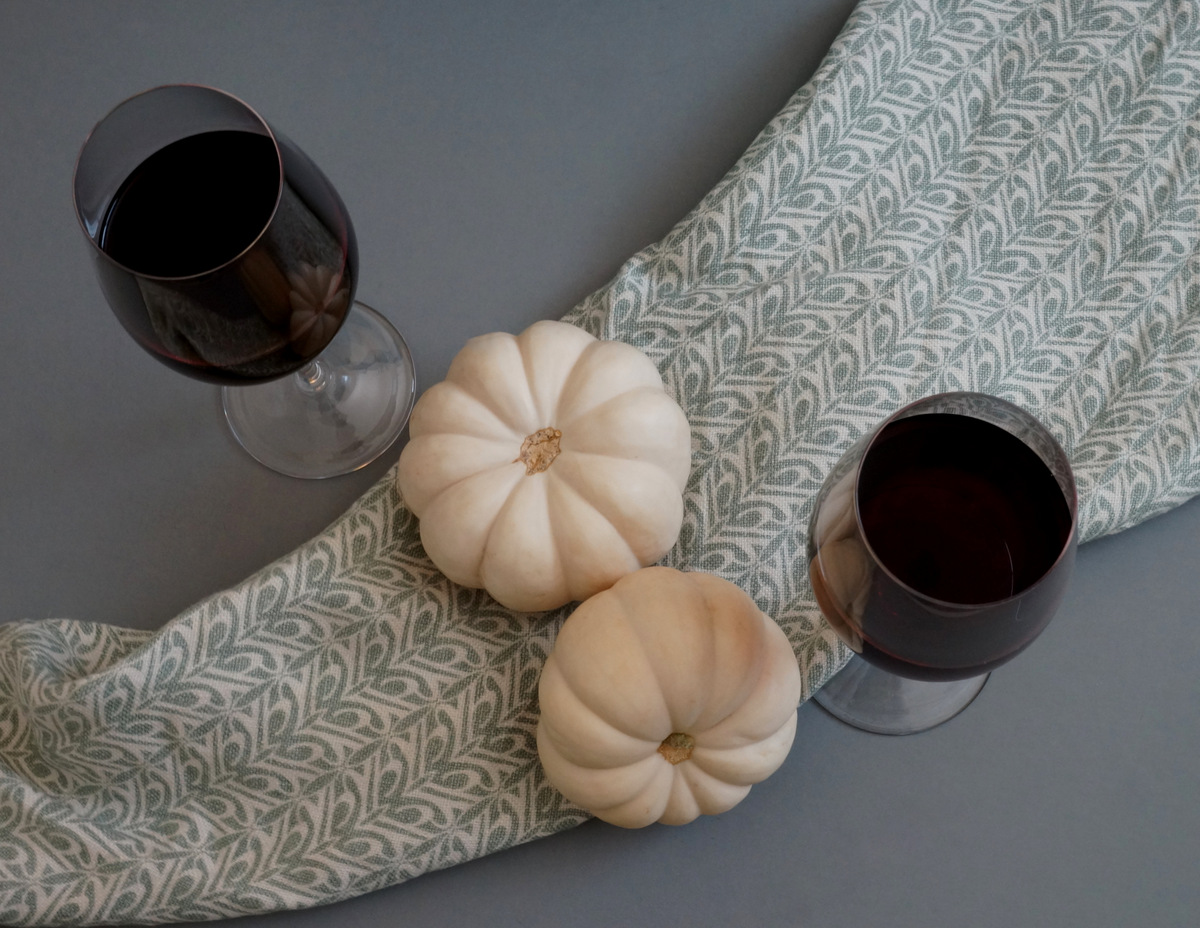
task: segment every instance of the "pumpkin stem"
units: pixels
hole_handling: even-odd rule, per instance
[[[545,472],[561,452],[560,441],[562,434],[560,430],[550,427],[538,430],[525,438],[522,444],[519,456],[513,463],[520,462],[525,463],[527,475]]]
[[[693,737],[685,733],[679,732],[674,732],[664,739],[657,750],[665,759],[673,765],[677,765],[691,758],[695,746],[695,741]]]

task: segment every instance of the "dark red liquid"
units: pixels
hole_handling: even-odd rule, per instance
[[[275,144],[269,136],[239,131],[207,132],[179,140],[151,155],[126,179],[109,206],[98,243],[109,256],[137,273],[159,277],[182,277],[208,272],[235,258],[253,243],[269,222],[279,193],[280,169]]]
[[[97,242],[112,261],[98,260],[99,279],[114,313],[140,345],[165,364],[199,379],[231,384],[258,382],[289,374],[317,355],[338,327],[354,295],[358,252],[345,207],[321,172],[285,138],[277,135],[279,149],[268,135],[242,131],[212,131],[181,139],[148,156],[124,181],[106,209]],[[320,307],[334,324],[314,326],[312,305],[331,295]]]
[[[989,422],[961,415],[938,413],[903,418],[887,426],[874,442],[862,464],[858,487],[859,514],[867,543],[886,571],[876,571],[862,620],[863,656],[905,676],[941,679],[976,675],[1004,662],[1034,639],[1056,609],[1070,571],[1071,510],[1060,484],[1040,457],[1012,434]],[[910,590],[942,602],[933,604]]]

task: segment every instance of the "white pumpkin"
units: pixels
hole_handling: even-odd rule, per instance
[[[421,539],[429,557],[448,578],[466,587],[484,588],[502,604],[521,612],[546,610],[589,597],[626,574],[660,559],[677,540],[683,516],[682,492],[690,469],[690,431],[682,409],[665,391],[656,367],[643,353],[625,343],[598,340],[572,324],[540,321],[518,336],[498,332],[471,339],[452,362],[445,380],[426,391],[416,404],[410,422],[410,439],[399,460],[398,483],[406,503],[419,518]]]
[[[539,754],[549,781],[569,799],[605,821],[625,827],[640,827],[656,821],[682,825],[701,815],[727,811],[782,764],[793,742],[802,681],[794,653],[781,629],[736,585],[709,574],[653,567],[629,575],[579,606],[565,623],[546,662],[539,683],[540,717],[536,735]]]
[[[340,326],[349,302],[349,289],[343,286],[342,274],[329,267],[301,262],[299,268],[287,274],[291,288],[289,299],[292,311],[289,320],[289,339],[296,351],[302,355],[314,355],[330,341]]]
[[[835,484],[820,503],[813,539],[818,549],[809,566],[810,581],[817,601],[825,618],[852,650],[861,653],[863,646],[861,630],[863,615],[871,588],[873,573],[872,561],[859,534],[854,504],[854,490],[857,471],[852,469]]]

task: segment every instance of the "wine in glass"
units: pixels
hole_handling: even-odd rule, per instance
[[[416,386],[411,357],[403,338],[382,315],[354,300],[358,274],[357,243],[347,210],[330,182],[303,152],[242,101],[223,91],[196,85],[166,85],[140,93],[119,104],[93,128],[79,155],[73,182],[76,213],[89,242],[103,292],[120,322],[139,345],[164,364],[198,379],[223,384],[223,405],[231,430],[245,449],[266,466],[296,477],[328,477],[358,469],[382,454],[402,431],[412,406]]]
[[[848,665],[815,694],[816,701],[837,717],[865,730],[902,735],[927,729],[957,714],[980,692],[991,670],[1014,657],[1038,636],[1054,614],[1068,585],[1077,544],[1077,496],[1068,457],[1038,419],[1009,402],[979,393],[954,392],[929,397],[902,408],[853,446],[833,468],[819,493],[809,527],[807,549],[811,581],[820,609],[854,653]]]

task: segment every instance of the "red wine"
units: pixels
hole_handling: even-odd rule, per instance
[[[109,206],[99,237],[99,245],[110,257],[138,274],[159,277],[185,277],[211,271],[235,258],[253,243],[271,219],[279,193],[280,167],[275,145],[269,136],[243,131],[212,131],[181,139],[152,154],[124,181]]]
[[[1065,588],[1072,548],[1072,512],[1059,482],[1041,458],[1021,440],[993,423],[963,415],[936,412],[893,421],[877,436],[862,463],[858,483],[859,514],[866,543],[884,569],[876,570],[862,618],[863,657],[905,676],[934,679],[974,676],[1002,663],[1033,640],[1049,620]]]
[[[106,207],[97,241],[109,261],[98,261],[101,284],[118,318],[143,348],[168,365],[200,379],[233,384],[269,380],[299,368],[318,353],[337,330],[354,296],[358,251],[345,207],[321,172],[283,136],[231,130],[205,132],[175,141],[150,155],[129,174]],[[329,320],[313,325],[312,303],[326,300],[317,307]]]

